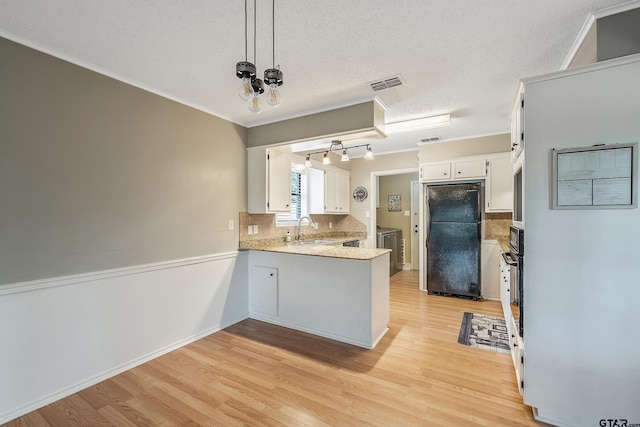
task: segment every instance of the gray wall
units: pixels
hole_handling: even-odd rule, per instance
[[[28,48],[0,38],[0,227],[0,284],[136,265],[236,250],[238,245],[238,213],[246,210],[246,129],[218,118]],[[234,219],[236,230],[228,231],[228,219]]]
[[[640,8],[636,8],[628,11],[604,17],[597,20],[597,60],[601,61],[637,53],[640,53]]]

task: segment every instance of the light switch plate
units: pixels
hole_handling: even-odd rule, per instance
[[[253,234],[258,234],[258,225],[253,225]]]
[[[404,216],[411,216],[411,214],[409,210],[405,210],[404,212]]]
[[[234,222],[231,218],[229,221],[228,219],[228,230],[233,230],[234,228]]]
[[[253,234],[253,229],[252,225],[248,225],[248,234],[251,235]]]

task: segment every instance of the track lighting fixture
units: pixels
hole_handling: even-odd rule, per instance
[[[328,154],[333,151],[342,151],[341,157],[341,161],[349,161],[350,159],[347,150],[362,147],[366,147],[366,152],[363,158],[369,160],[374,158],[372,150],[370,144],[365,144],[347,147],[344,147],[341,141],[337,140],[332,140],[329,149],[321,151],[306,154],[305,163],[306,168],[312,166],[311,155],[324,153],[322,161],[323,165],[327,165],[332,164]]]

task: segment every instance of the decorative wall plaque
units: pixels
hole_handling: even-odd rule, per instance
[[[401,211],[402,207],[401,200],[401,196],[400,194],[397,194],[393,195],[388,195],[388,211],[391,212],[397,212]]]
[[[359,187],[356,187],[353,193],[353,197],[356,202],[363,202],[367,199],[368,195],[368,192],[366,188],[362,186],[357,186]]]

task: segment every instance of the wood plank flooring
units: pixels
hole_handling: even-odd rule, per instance
[[[472,348],[456,343],[464,311],[501,316],[500,304],[494,301],[477,302],[429,295],[418,290],[418,272],[403,271],[391,277],[391,329],[374,350],[367,350],[249,319],[10,422],[7,426],[276,426],[523,426],[543,425],[533,421],[531,409],[524,405],[516,387],[515,376],[510,356]]]

